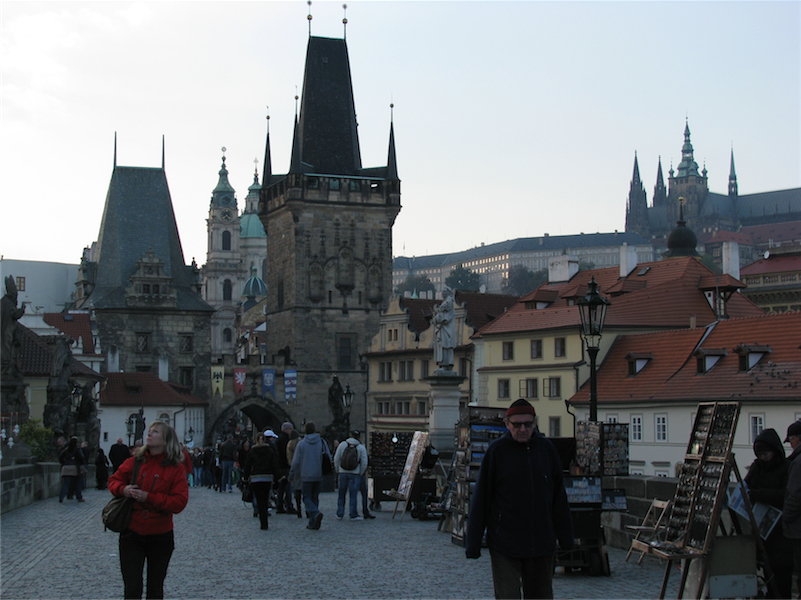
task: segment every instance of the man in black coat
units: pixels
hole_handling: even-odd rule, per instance
[[[471,495],[465,545],[467,558],[480,558],[483,533],[486,529],[496,598],[553,598],[552,577],[557,538],[563,550],[573,547],[572,520],[563,481],[561,460],[553,444],[536,430],[536,412],[525,399],[518,399],[507,410],[505,421],[508,433],[490,444],[482,461],[474,494]]]
[[[116,471],[124,461],[131,456],[128,446],[123,443],[123,438],[119,437],[114,445],[112,445],[109,451],[108,457],[111,462],[112,468],[112,473],[116,472]]]

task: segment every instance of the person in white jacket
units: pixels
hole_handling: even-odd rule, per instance
[[[334,464],[338,474],[338,487],[339,493],[338,498],[337,519],[344,519],[345,495],[349,494],[350,520],[354,521],[363,520],[363,517],[359,516],[357,510],[357,500],[362,476],[366,471],[368,464],[368,460],[366,448],[360,441],[360,431],[353,430],[350,436],[337,447],[334,459]]]

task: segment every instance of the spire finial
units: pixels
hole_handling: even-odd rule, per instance
[[[686,201],[684,197],[682,196],[678,198],[679,206],[680,209],[679,222],[683,222],[684,221],[683,214],[683,207]]]
[[[348,20],[346,15],[347,11],[347,4],[343,4],[342,6],[344,15],[342,20],[343,24],[343,39],[346,39],[346,33]]]
[[[392,102],[390,103],[391,115],[391,123],[394,123],[394,102]]]
[[[166,169],[165,168],[165,136],[163,133],[162,138],[162,170]]]
[[[307,3],[309,8],[309,12],[307,16],[308,23],[309,37],[311,37],[311,27],[312,17],[313,19],[311,12],[312,0],[308,0]]]
[[[114,168],[116,168],[117,162],[117,133],[115,130],[114,139]]]
[[[257,177],[258,175],[258,167],[259,159],[256,157],[253,162],[254,162],[254,177]]]
[[[294,98],[295,100],[295,117],[297,120],[298,114],[298,103],[299,97],[297,89],[297,86],[295,86],[296,88],[296,93]]]
[[[267,110],[266,121],[267,119],[267,133],[269,136],[269,125],[270,119],[269,110],[269,106],[266,106]]]
[[[221,149],[223,156],[222,155],[223,167],[226,160],[225,153],[227,150],[225,146],[224,145]]]

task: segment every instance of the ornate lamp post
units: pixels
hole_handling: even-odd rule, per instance
[[[346,437],[350,435],[350,415],[355,394],[347,384],[346,388],[341,397],[341,400],[345,419],[346,433]]]
[[[593,276],[589,285],[588,293],[577,301],[581,320],[581,338],[586,346],[590,361],[590,421],[597,421],[596,360],[599,348],[606,312],[610,303],[598,293],[598,287]]]

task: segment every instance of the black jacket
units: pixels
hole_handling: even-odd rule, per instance
[[[785,490],[787,486],[789,471],[789,463],[785,457],[785,451],[778,433],[773,429],[764,429],[757,437],[754,442],[754,451],[756,455],[758,445],[767,445],[774,451],[773,461],[767,464],[757,459],[751,465],[744,479],[749,489],[749,499],[753,502],[762,502],[783,510]]]
[[[542,435],[536,433],[527,444],[516,442],[508,432],[490,445],[482,462],[474,494],[471,495],[466,537],[466,554],[469,559],[479,557],[483,533],[487,530],[487,547],[507,556],[517,558],[530,558],[554,554],[557,538],[561,547],[568,548],[573,546],[572,520],[563,481],[561,460],[553,444]]]
[[[273,445],[265,442],[262,446],[256,445],[252,447],[248,453],[244,469],[244,477],[248,480],[251,476],[271,474],[277,480],[281,475],[281,471],[276,451]]]

